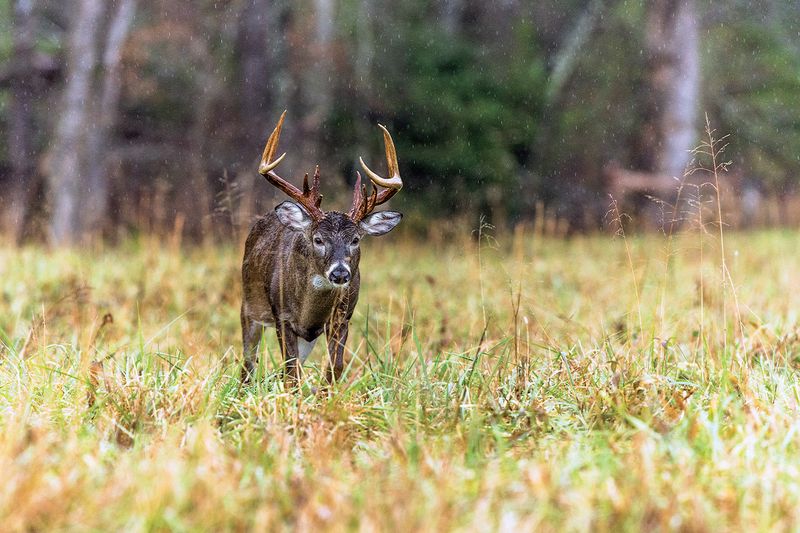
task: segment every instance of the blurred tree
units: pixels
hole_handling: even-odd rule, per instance
[[[263,186],[261,177],[254,171],[266,138],[286,102],[280,102],[281,84],[286,75],[285,66],[286,46],[286,6],[271,0],[245,0],[238,16],[235,56],[238,63],[238,84],[240,88],[239,111],[240,128],[237,137],[237,160],[234,166],[242,191],[242,204],[235,221],[237,225],[251,217],[260,202],[272,197],[273,188]]]
[[[186,236],[196,240],[216,234],[230,236],[229,228],[220,227],[218,222],[229,220],[228,216],[214,218],[215,197],[225,185],[221,181],[229,169],[235,169],[242,152],[239,144],[244,134],[240,120],[239,77],[236,71],[235,49],[240,3],[234,2],[197,1],[189,11],[183,0],[155,0],[142,5],[143,25],[137,24],[130,38],[128,60],[123,71],[124,81],[121,160],[125,172],[133,171],[140,179],[117,184],[111,197],[122,221],[136,228],[173,232],[176,237]]]
[[[674,216],[668,206],[674,204],[678,189],[678,179],[682,178],[690,158],[690,151],[697,143],[697,102],[700,90],[699,65],[698,15],[694,0],[652,0],[647,3],[644,28],[645,57],[643,94],[638,138],[634,144],[632,164],[636,172],[632,174],[615,161],[605,167],[609,189],[617,194],[617,201],[622,202],[627,198],[639,200],[632,208],[644,215],[644,223],[660,227]],[[654,202],[652,198],[658,198],[663,202]],[[631,180],[633,174],[639,177]]]
[[[450,36],[457,35],[462,31],[464,11],[464,0],[438,0],[437,5],[437,9],[442,29],[446,35]]]
[[[591,36],[597,21],[604,11],[604,0],[591,0],[582,12],[576,15],[574,24],[565,34],[564,41],[555,49],[550,62],[551,67],[545,91],[546,103],[551,106],[558,101],[567,81],[573,72],[577,64],[579,55]]]
[[[648,5],[645,29],[645,40],[647,48],[647,68],[646,75],[647,89],[644,119],[636,161],[642,170],[678,178],[682,177],[690,157],[689,150],[694,147],[698,137],[697,122],[697,104],[699,92],[699,64],[698,15],[694,0],[651,0]]]
[[[299,175],[305,172],[313,172],[314,166],[320,163],[324,178],[329,188],[335,184],[330,181],[332,170],[325,160],[327,154],[335,145],[327,131],[327,122],[332,110],[333,92],[336,82],[333,75],[336,4],[333,0],[308,0],[292,3],[291,24],[288,30],[288,74],[290,83],[288,108],[292,119],[287,131],[292,148],[287,158],[287,166]]]
[[[333,42],[335,30],[335,22],[336,2],[332,0],[314,0],[313,4],[314,22],[313,31],[308,38],[309,42],[311,63],[304,73],[302,86],[307,94],[305,98],[308,102],[309,111],[306,120],[306,128],[318,134],[309,137],[319,139],[319,131],[323,126],[331,111],[332,101],[333,71]],[[318,143],[311,148],[314,155],[318,153]]]
[[[610,152],[620,152],[621,145],[616,127],[629,126],[628,115],[637,113],[635,108],[622,106],[620,88],[634,80],[622,77],[630,72],[621,68],[620,62],[628,61],[633,51],[632,28],[615,17],[611,8],[616,3],[593,0],[589,2],[563,2],[556,10],[554,2],[543,2],[532,5],[530,17],[540,23],[532,37],[545,53],[546,78],[541,126],[532,142],[532,149],[536,156],[532,165],[528,188],[537,191],[540,205],[549,204],[559,217],[568,219],[573,228],[583,229],[597,226],[606,208],[598,194],[602,184],[598,178],[598,169]],[[603,69],[593,68],[599,62],[606,63]],[[624,101],[634,102],[625,95]]]
[[[121,51],[135,12],[136,0],[114,0],[106,3],[94,0],[79,0],[70,32],[67,62],[67,75],[61,114],[47,160],[46,169],[52,209],[51,232],[52,241],[57,244],[72,244],[100,231],[107,219],[109,156],[109,138],[116,119],[121,84],[120,69]],[[98,70],[103,73],[98,84],[95,74]]]
[[[245,0],[239,14],[237,26],[236,58],[239,64],[240,110],[240,121],[245,128],[241,135],[242,141],[248,145],[244,153],[249,153],[253,160],[262,141],[253,138],[258,134],[267,132],[270,115],[278,109],[271,109],[270,103],[275,97],[276,74],[282,74],[280,70],[274,68],[277,58],[273,51],[279,47],[282,40],[280,28],[280,9],[270,0]]]
[[[314,164],[321,164],[326,181],[333,186],[329,180],[332,169],[326,163],[331,138],[325,131],[333,104],[335,39],[336,27],[336,3],[332,0],[307,0],[296,2],[264,2],[260,0],[247,0],[239,20],[239,38],[237,42],[237,55],[243,62],[241,66],[243,125],[242,133],[250,137],[239,145],[249,148],[242,156],[241,179],[246,184],[244,197],[245,213],[254,212],[256,198],[273,198],[274,190],[263,185],[263,178],[257,175],[254,162],[260,155],[267,136],[283,109],[288,109],[289,115],[283,135],[283,146],[290,146],[284,166],[290,173],[312,172]]]
[[[12,30],[13,48],[9,79],[10,91],[8,139],[7,147],[10,166],[11,181],[10,186],[2,190],[4,209],[3,229],[12,234],[16,241],[23,233],[23,222],[33,183],[36,164],[35,157],[34,138],[34,89],[37,73],[35,67],[34,0],[14,0],[11,4],[12,10]]]
[[[84,192],[81,187],[82,164],[85,153],[85,139],[90,127],[90,110],[92,91],[92,77],[97,61],[96,41],[101,27],[100,23],[103,11],[103,0],[79,0],[70,33],[67,60],[67,77],[62,106],[62,111],[48,159],[46,171],[52,204],[51,237],[56,244],[71,244],[82,238],[85,230],[81,220],[82,196]]]
[[[638,3],[639,9],[622,2],[565,4],[561,10],[553,9],[554,3],[537,4],[533,15],[547,22],[533,35],[547,51],[548,81],[546,92],[548,96],[542,128],[534,146],[536,158],[533,165],[535,189],[543,203],[558,217],[568,220],[571,228],[578,230],[596,228],[601,225],[609,203],[601,170],[608,161],[617,160],[628,166],[640,123],[645,68],[642,25],[644,6]]]
[[[111,136],[117,119],[122,80],[121,73],[122,46],[125,42],[136,11],[137,0],[118,0],[109,2],[113,10],[103,49],[102,64],[102,76],[100,80],[100,86],[95,93],[97,104],[92,111],[92,127],[86,139],[86,154],[84,163],[86,186],[83,198],[82,226],[85,230],[97,232],[107,223],[109,197],[109,184]]]
[[[800,77],[800,44],[796,37],[800,11],[799,4],[761,1],[756,4],[737,2],[708,13],[711,18],[703,59],[706,86],[704,106],[720,134],[730,134],[728,155],[748,179],[764,191],[781,197],[796,191],[800,180]]]

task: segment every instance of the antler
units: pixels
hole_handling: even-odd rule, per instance
[[[372,183],[371,195],[367,196],[366,185],[362,185],[361,175],[358,171],[355,185],[353,203],[348,216],[357,223],[373,211],[375,207],[386,202],[402,188],[403,184],[400,176],[395,147],[391,136],[386,128],[379,124],[383,132],[387,164],[390,177],[385,179],[367,167],[362,158],[359,158],[362,167]],[[385,189],[379,193],[376,186],[380,186]]]
[[[308,174],[305,174],[302,191],[282,178],[273,171],[285,157],[286,153],[274,160],[286,111],[284,111],[281,116],[277,125],[270,136],[266,144],[259,167],[259,173],[265,177],[268,181],[304,207],[314,220],[319,220],[324,217],[324,213],[320,207],[323,198],[319,191],[320,179],[319,166],[316,167],[311,187],[308,184]]]

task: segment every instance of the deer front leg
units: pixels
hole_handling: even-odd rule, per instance
[[[284,362],[284,382],[287,390],[293,390],[297,388],[299,383],[301,366],[299,359],[298,338],[287,322],[279,322],[276,326],[277,335]]]
[[[349,330],[349,321],[343,317],[337,321],[335,315],[333,320],[327,324],[325,329],[326,333],[328,351],[330,362],[326,375],[328,385],[340,380],[344,365],[343,356]]]
[[[241,381],[248,384],[254,376],[258,360],[258,349],[263,331],[263,326],[247,316],[244,305],[243,304],[241,315],[241,320],[243,344],[243,353],[244,363],[241,374]]]

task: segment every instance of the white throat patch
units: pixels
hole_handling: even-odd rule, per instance
[[[319,290],[328,289],[333,287],[331,283],[324,277],[316,273],[312,278],[311,282],[312,286],[315,290]]]

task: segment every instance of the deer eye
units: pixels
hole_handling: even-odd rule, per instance
[[[319,246],[325,245],[321,237],[317,236],[315,236],[313,240],[314,244],[315,244]]]
[[[358,245],[360,241],[359,237],[355,236],[351,242],[351,245],[356,246],[354,245]]]

